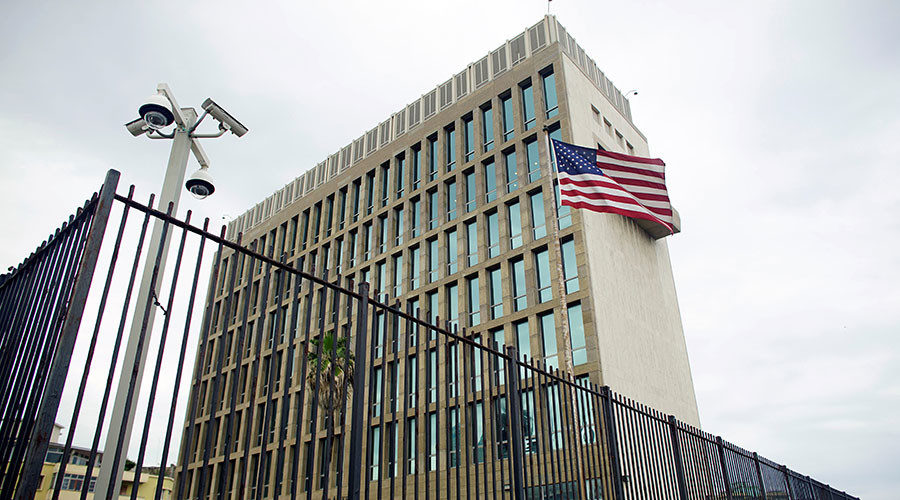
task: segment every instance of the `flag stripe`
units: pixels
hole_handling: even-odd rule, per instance
[[[623,216],[651,221],[664,226],[669,232],[674,233],[674,215],[665,185],[664,161],[657,159],[644,158],[576,146],[552,139],[558,173],[561,205],[605,213],[615,213]]]
[[[573,208],[586,209],[596,212],[615,213],[626,217],[642,219],[658,223],[664,226],[672,232],[674,232],[671,225],[662,220],[647,213],[635,211],[609,206],[599,205],[576,201],[567,201],[562,203]]]
[[[643,168],[637,168],[613,164],[601,161],[598,160],[597,165],[609,175],[609,171],[614,171],[619,173],[619,175],[623,175],[627,173],[638,175],[654,177],[660,179],[665,180],[665,176],[663,172],[660,172]]]
[[[561,192],[572,198],[580,196],[592,200],[599,200],[608,199],[613,201],[617,201],[630,203],[644,207],[653,212],[660,215],[672,215],[672,211],[669,204],[659,202],[638,200],[632,197],[608,192],[588,192],[572,190],[562,190]]]
[[[593,188],[608,188],[617,189],[631,194],[640,199],[670,202],[665,190],[635,186],[629,190],[613,180],[603,177],[570,176],[563,173],[559,173],[560,184],[571,184],[582,190],[589,190]]]

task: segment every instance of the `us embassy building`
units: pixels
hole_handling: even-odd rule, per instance
[[[227,239],[276,258],[284,254],[287,265],[346,284],[370,282],[372,296],[422,316],[438,317],[476,339],[516,347],[519,352],[618,392],[696,426],[700,425],[666,240],[632,219],[561,207],[547,137],[636,156],[650,156],[647,140],[632,122],[629,102],[554,17],[549,15],[371,129],[227,225]],[[288,316],[293,290],[273,292],[263,266],[240,261],[235,276],[226,276],[235,252],[226,249],[220,257],[222,271],[210,286],[208,344],[198,352],[181,459],[187,466],[183,480],[187,498],[203,498],[224,481],[227,498],[287,497],[294,471],[310,471],[322,478],[322,448],[308,426],[295,424],[300,408],[309,419],[311,390],[298,402],[305,379],[282,385],[286,371],[297,370],[304,350]],[[422,395],[416,412],[366,421],[371,459],[364,477],[371,481],[424,465],[439,473],[453,463],[442,437],[411,451],[411,464],[384,466],[415,433],[446,436],[445,418],[435,419]],[[386,350],[377,349],[372,360],[377,381],[445,378],[443,362],[404,364],[404,373],[389,373]],[[237,305],[250,294],[244,322],[224,304],[232,289]],[[235,411],[229,436],[224,423],[233,404]],[[247,326],[244,345],[238,345],[240,323]],[[224,341],[222,364],[213,355]],[[410,391],[407,406],[416,404],[415,391]],[[212,389],[218,376],[222,387]]]

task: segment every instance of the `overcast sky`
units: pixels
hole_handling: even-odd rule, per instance
[[[706,430],[865,499],[893,499],[900,488],[900,236],[900,167],[900,3],[892,1],[613,2],[556,0],[551,10],[620,90],[639,89],[632,103],[635,124],[647,135],[652,153],[666,160],[669,192],[683,219],[683,233],[668,239],[702,422]],[[169,143],[132,138],[122,126],[160,81],[170,83],[182,106],[196,106],[211,96],[251,129],[243,139],[230,136],[205,142],[218,191],[202,204],[189,198],[181,206],[216,222],[240,213],[543,16],[548,4],[537,0],[493,1],[460,0],[433,6],[430,2],[318,2],[302,8],[298,2],[5,2],[0,22],[0,205],[3,238],[1,268],[17,264],[101,183],[106,169],[117,168],[144,198],[160,186]]]

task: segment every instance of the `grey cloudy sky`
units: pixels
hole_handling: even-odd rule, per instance
[[[684,220],[684,231],[669,241],[703,428],[866,499],[892,498],[900,488],[900,242],[900,168],[900,29],[900,3],[889,1],[657,1],[608,2],[557,0],[551,10],[619,88],[640,90],[632,102],[635,123],[647,135],[653,154],[667,161],[670,193]],[[3,227],[2,268],[16,264],[98,185],[108,167],[122,170],[124,184],[135,183],[142,198],[159,187],[168,144],[131,137],[122,126],[159,81],[169,82],[184,107],[212,96],[252,130],[240,141],[231,136],[205,143],[219,190],[202,204],[188,198],[181,207],[220,222],[223,215],[235,216],[544,15],[547,3],[535,0],[481,2],[462,0],[442,5],[430,2],[140,2],[5,2],[0,27],[0,209]]]

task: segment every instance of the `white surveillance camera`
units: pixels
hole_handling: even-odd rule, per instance
[[[196,199],[203,199],[214,193],[215,189],[212,176],[210,175],[206,166],[201,166],[201,168],[194,172],[185,183],[186,188]]]
[[[247,133],[248,129],[226,111],[209,98],[208,98],[202,103],[201,107],[211,115],[215,119],[220,122],[222,128],[229,130],[236,135],[240,137]]]
[[[125,124],[128,131],[135,137],[139,136],[148,132],[149,127],[143,118],[139,118]]]
[[[158,94],[154,94],[147,99],[145,103],[140,106],[139,110],[139,114],[150,129],[159,130],[166,127],[174,122],[174,115],[170,102],[164,95]]]

